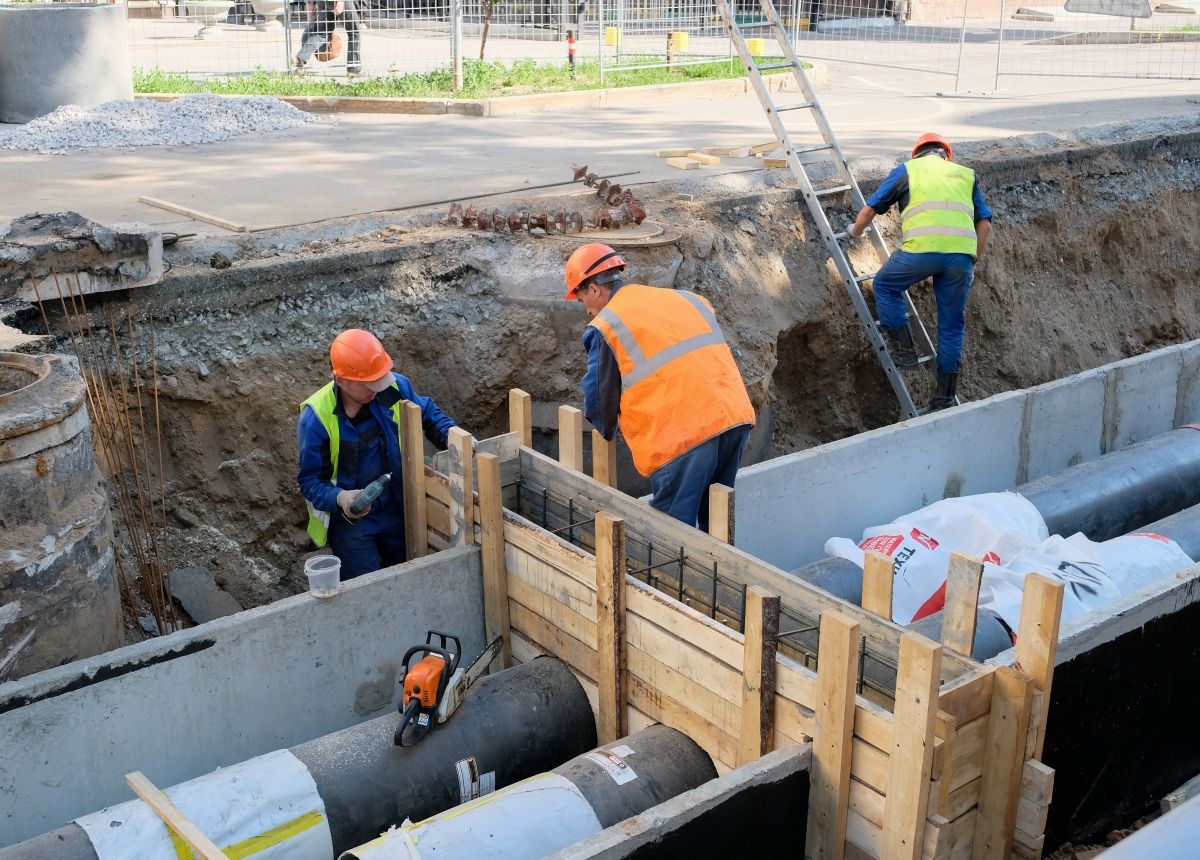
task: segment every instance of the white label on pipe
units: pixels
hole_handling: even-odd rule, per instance
[[[328,860],[334,852],[323,803],[308,770],[290,751],[282,750],[257,757],[165,789],[175,807],[222,849],[255,838],[259,847],[252,860]],[[165,824],[141,799],[114,806],[75,820],[85,832],[99,860],[176,860],[180,856],[171,842]]]
[[[635,750],[625,744],[610,748],[610,752],[621,757],[627,757],[634,754]]]
[[[481,795],[487,795],[495,792],[495,771],[490,771],[481,775],[480,780],[480,791]]]
[[[460,760],[455,764],[460,791],[460,804],[477,798],[481,795],[480,776],[477,763],[475,757],[467,757],[466,759]]]
[[[636,774],[623,758],[614,751],[606,750],[596,750],[585,754],[584,757],[592,761],[608,772],[617,785],[622,785],[637,778]]]

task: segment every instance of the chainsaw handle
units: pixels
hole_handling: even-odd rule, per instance
[[[431,645],[435,636],[439,638],[440,646],[443,651],[436,651],[433,653],[443,653],[448,650],[448,642],[452,640],[454,644],[453,655],[453,659],[446,662],[450,667],[450,673],[452,674],[459,664],[462,650],[459,638],[455,635],[433,630],[429,630],[427,633],[426,645]]]
[[[420,711],[420,700],[414,697],[402,711],[394,735],[394,745],[400,747],[409,747],[414,746],[424,733],[420,733],[409,743],[404,743],[404,735],[407,728],[411,725],[416,727],[416,721]]]

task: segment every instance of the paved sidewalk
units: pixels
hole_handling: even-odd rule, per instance
[[[682,173],[652,155],[663,147],[753,144],[771,139],[771,131],[754,96],[654,99],[637,106],[484,118],[369,114],[317,115],[308,126],[207,145],[84,151],[58,156],[0,149],[0,221],[31,212],[74,210],[100,222],[142,221],[169,229],[218,236],[232,233],[137,202],[144,195],[171,201],[256,229],[344,216],[561,181],[572,164],[587,164],[599,174],[639,172],[619,182],[657,182],[755,168],[754,160],[723,160],[722,165]],[[1071,134],[1083,127],[1119,121],[1141,122],[1179,116],[1200,117],[1198,83],[1074,78],[1059,83],[1043,78],[1004,78],[1007,90],[994,95],[934,95],[939,88],[953,86],[952,79],[926,74],[832,63],[824,71],[820,97],[849,156],[898,160],[918,133],[934,129],[957,141],[984,140],[1034,132]],[[487,204],[503,205],[503,198],[489,198]]]

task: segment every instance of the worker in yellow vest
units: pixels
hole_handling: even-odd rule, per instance
[[[375,335],[359,328],[340,333],[329,348],[333,379],[301,404],[297,430],[299,457],[298,483],[309,512],[308,530],[318,548],[327,545],[342,562],[341,579],[348,579],[406,560],[400,428],[402,424],[401,401],[411,401],[420,407],[425,436],[438,448],[445,448],[449,429],[456,424],[432,399],[417,394],[408,378],[394,371],[391,358]],[[356,514],[350,509],[362,489],[387,472],[393,479],[364,511]]]
[[[938,133],[925,133],[915,143],[910,160],[895,168],[867,201],[847,233],[854,238],[860,237],[876,215],[884,213],[893,205],[900,205],[902,244],[877,273],[872,281],[879,321],[894,363],[901,369],[917,368],[918,360],[903,295],[912,286],[931,276],[937,305],[937,388],[929,409],[943,409],[955,405],[965,326],[965,309],[975,266],[990,236],[992,214],[984,201],[975,172],[954,162],[951,144]]]
[[[708,300],[691,292],[625,283],[621,275],[627,264],[611,247],[592,242],[577,249],[566,262],[566,299],[580,301],[592,319],[582,335],[587,354],[587,369],[582,381],[586,417],[605,439],[612,439],[619,424],[639,473],[650,478],[653,494],[650,505],[688,524],[708,530],[708,486],[718,483],[732,487],[755,417],[746,388]]]

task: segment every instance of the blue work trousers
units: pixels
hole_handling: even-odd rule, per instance
[[[945,373],[957,373],[960,367],[965,323],[965,309],[973,277],[974,259],[970,254],[925,252],[915,253],[897,250],[875,276],[873,284],[877,310],[881,326],[890,329],[901,328],[909,322],[903,294],[912,286],[932,276],[937,308],[937,369]]]
[[[400,504],[391,504],[379,510],[373,510],[368,515],[353,523],[347,520],[339,509],[332,512],[328,538],[330,549],[341,562],[341,580],[347,580],[406,560],[406,543],[403,510]]]
[[[732,488],[751,429],[751,425],[741,425],[725,431],[677,457],[654,472],[650,476],[653,495],[650,501],[651,506],[683,522],[707,531],[709,518],[708,489],[711,484],[722,484]]]

